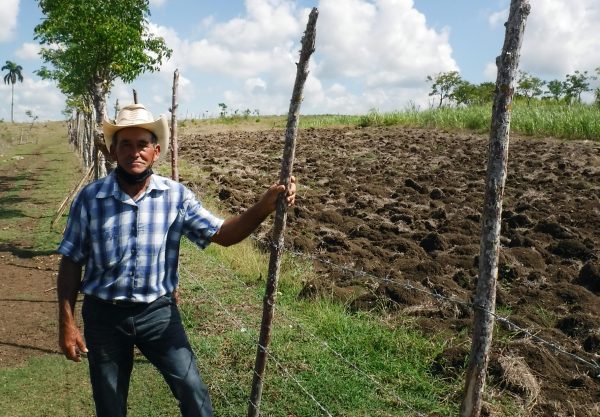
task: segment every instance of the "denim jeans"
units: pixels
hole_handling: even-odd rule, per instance
[[[196,361],[183,327],[177,306],[171,296],[164,296],[149,304],[133,305],[114,305],[86,295],[82,309],[85,337],[88,350],[88,358],[92,388],[98,417],[125,417],[127,412],[127,400],[130,377],[133,366],[134,346],[137,346],[144,356],[160,371],[179,403],[182,417],[213,417],[213,412],[206,385],[202,381],[197,368]]]

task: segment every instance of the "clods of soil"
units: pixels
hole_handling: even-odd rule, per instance
[[[473,310],[451,300],[471,302],[477,282],[481,216],[485,183],[488,135],[395,127],[306,129],[299,131],[294,172],[300,183],[296,207],[289,210],[286,240],[289,249],[317,259],[319,282],[307,282],[301,296],[314,297],[322,290],[335,295],[353,308],[387,308],[414,317],[425,333],[448,335],[448,350],[431,368],[448,376],[460,374],[465,363]],[[531,333],[592,364],[600,358],[600,142],[511,138],[504,203],[497,299],[498,312],[526,331],[518,331],[505,323],[497,323],[506,336],[493,341],[490,374],[490,383],[519,397],[532,415],[600,415],[600,371],[535,340]],[[181,137],[180,155],[203,171],[211,173],[201,183],[189,184],[201,193],[214,193],[234,214],[254,204],[257,195],[278,178],[284,141],[283,130],[245,132],[212,132]],[[529,378],[527,387],[513,377],[520,371]],[[267,225],[257,232],[261,240],[268,237]]]

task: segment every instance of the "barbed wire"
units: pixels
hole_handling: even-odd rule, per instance
[[[506,325],[509,330],[517,331],[550,348],[554,351],[569,357],[577,361],[590,367],[597,373],[597,377],[600,377],[600,365],[592,359],[588,360],[568,351],[556,343],[546,340],[529,330],[522,327],[511,321],[506,317],[500,315],[482,306],[453,297],[446,296],[442,294],[417,287],[408,280],[401,282],[377,276],[369,272],[356,270],[348,267],[336,264],[327,259],[320,258],[316,256],[288,249],[284,250],[293,256],[318,262],[339,270],[350,273],[355,276],[371,278],[379,282],[389,283],[414,291],[420,292],[428,295],[438,301],[443,300],[456,304],[483,311],[491,315],[496,319]],[[390,297],[390,301],[394,301]]]
[[[273,361],[277,366],[280,369],[315,403],[328,417],[333,417],[331,413],[306,389],[298,379],[294,377],[272,353],[268,349],[256,342],[256,347],[262,349]],[[194,279],[194,283],[200,287],[219,307],[227,315],[242,329],[245,328],[245,323],[239,318],[229,311],[229,309],[205,287],[200,282],[199,278],[196,278],[189,270],[182,268],[188,275]],[[247,401],[257,409],[259,408],[249,400]],[[254,372],[257,376],[261,376]]]
[[[229,408],[234,408],[234,406],[229,400],[225,394],[220,388],[218,384],[214,383],[215,384],[210,384],[210,387],[215,389],[218,393],[224,400],[227,404]],[[194,351],[198,352],[200,349],[197,343],[195,342],[194,338],[190,338],[190,343]],[[179,309],[181,315],[184,320],[191,322],[191,318],[185,313],[184,309]],[[245,390],[238,384],[234,383],[234,385],[243,395],[247,395],[246,394]],[[235,377],[233,380],[235,381]]]
[[[374,384],[379,389],[385,392],[396,400],[397,403],[403,406],[418,417],[424,417],[424,415],[414,408],[389,388],[380,382],[367,372],[363,370],[357,365],[348,359],[342,354],[334,349],[328,342],[316,335],[303,325],[298,318],[294,318],[282,308],[280,308],[276,311],[281,315],[290,323],[301,329],[302,331],[334,354],[339,359],[356,372],[365,377]],[[224,270],[229,277],[241,283],[245,283],[242,279],[228,270]],[[191,275],[190,270],[185,272]]]

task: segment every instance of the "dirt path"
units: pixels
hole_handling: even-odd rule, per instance
[[[52,353],[58,353],[56,333],[56,306],[54,286],[55,286],[58,257],[54,255],[46,256],[38,256],[30,258],[17,256],[9,252],[0,252],[0,315],[2,319],[0,323],[0,367],[10,367],[20,364],[31,356]]]
[[[34,236],[41,222],[45,228],[49,226],[49,219],[41,213],[41,208],[52,207],[54,202],[40,201],[35,193],[36,187],[40,187],[42,176],[53,175],[49,171],[49,160],[63,160],[69,151],[65,145],[64,155],[48,148],[55,143],[42,141],[34,147],[14,145],[12,150],[16,155],[0,155],[0,243],[0,367],[11,367],[19,365],[32,356],[58,353],[55,290],[58,260],[52,249],[36,250]]]

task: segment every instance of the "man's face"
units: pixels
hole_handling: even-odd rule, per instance
[[[110,151],[112,158],[117,161],[118,165],[127,172],[134,175],[143,173],[147,169],[159,158],[160,152],[160,145],[152,143],[152,135],[148,130],[137,127],[129,127],[118,131],[113,139]]]

